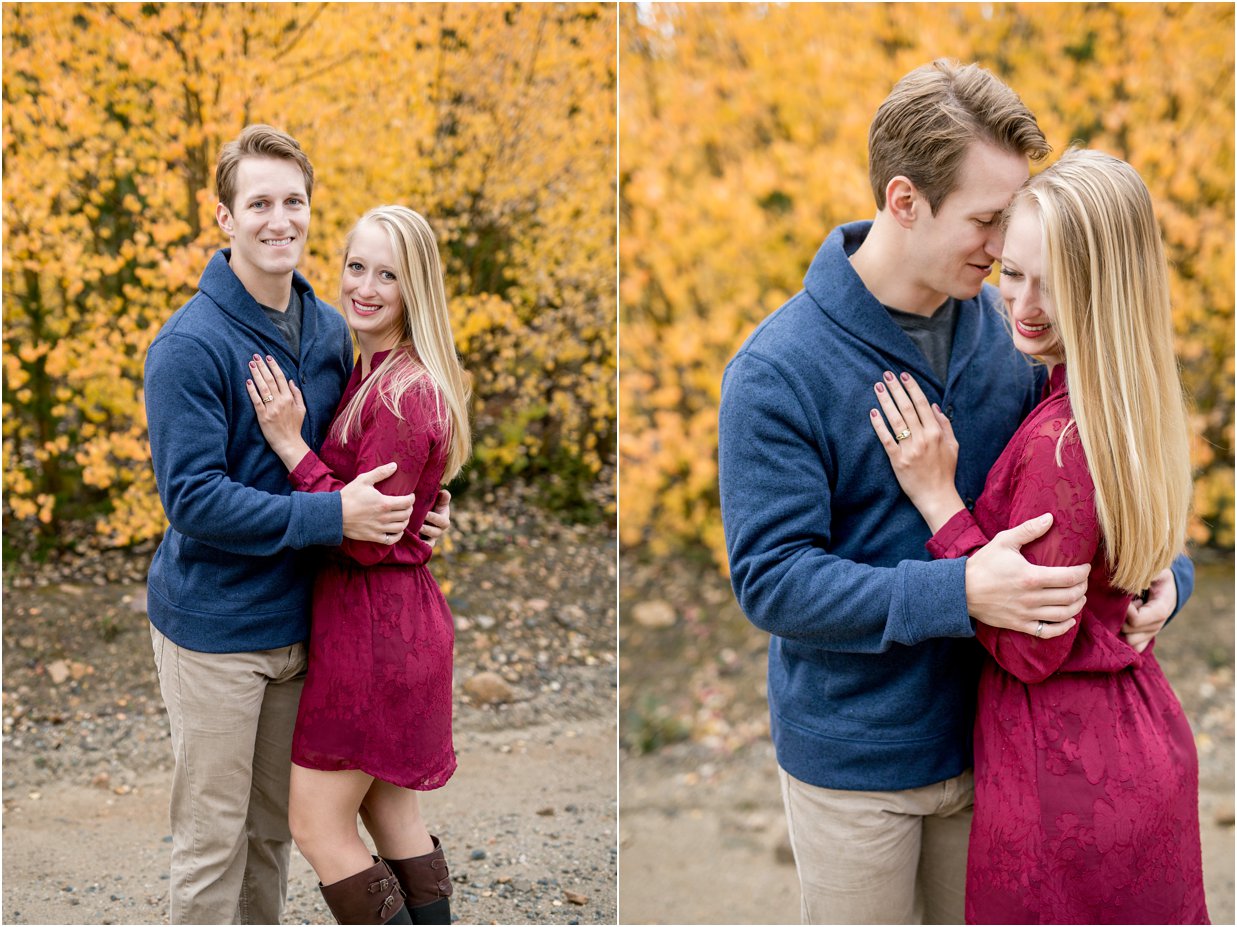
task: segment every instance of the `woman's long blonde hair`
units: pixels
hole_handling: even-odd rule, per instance
[[[398,417],[403,418],[399,403],[409,389],[429,386],[427,378],[436,389],[435,407],[450,444],[443,480],[447,483],[459,472],[471,454],[471,439],[468,415],[470,392],[469,378],[458,359],[450,325],[440,260],[434,234],[425,218],[405,206],[389,205],[372,208],[359,219],[345,239],[343,262],[345,269],[353,237],[362,225],[373,222],[388,234],[395,257],[395,270],[403,307],[403,329],[399,343],[373,372],[335,420],[331,435],[342,444],[358,432],[362,410],[367,397],[377,388],[382,401]]]
[[[1074,419],[1095,487],[1095,501],[1114,586],[1131,593],[1145,589],[1183,548],[1192,487],[1187,416],[1174,349],[1167,266],[1149,192],[1135,170],[1124,161],[1096,151],[1074,149],[1029,181],[1015,199],[1014,208],[1036,204],[1041,221],[1045,274],[1055,312],[1054,325],[1064,353],[1067,383]]]

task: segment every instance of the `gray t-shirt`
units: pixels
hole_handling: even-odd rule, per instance
[[[282,312],[262,304],[262,309],[283,337],[293,356],[299,358],[300,339],[302,324],[302,299],[293,286],[288,307]]]
[[[958,315],[958,301],[951,296],[930,316],[924,316],[886,307],[891,317],[919,348],[942,384],[946,382],[954,332]]]

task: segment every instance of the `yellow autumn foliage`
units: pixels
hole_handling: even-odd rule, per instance
[[[9,4],[3,8],[4,136],[4,456],[6,517],[56,527],[65,520],[96,517],[101,535],[118,545],[157,535],[165,525],[150,471],[141,391],[143,355],[164,320],[192,294],[202,269],[223,239],[214,222],[213,174],[217,150],[247,123],[268,121],[300,140],[317,168],[311,236],[301,269],[325,299],[336,299],[342,236],[360,214],[378,203],[401,202],[427,215],[439,236],[462,358],[474,377],[476,449],[470,480],[496,482],[515,472],[573,478],[580,493],[613,457],[615,426],[614,184],[615,98],[614,10],[606,4]]]
[[[691,4],[623,6],[620,15],[620,408],[620,524],[622,544],[658,555],[687,546],[706,547],[725,568],[716,485],[716,417],[723,366],[757,323],[800,288],[808,262],[831,227],[876,213],[867,175],[867,130],[879,104],[901,75],[940,56],[978,62],[1006,80],[1036,114],[1056,156],[1074,142],[1126,158],[1144,177],[1154,197],[1171,261],[1177,348],[1194,413],[1197,478],[1192,540],[1230,548],[1233,544],[1234,25],[1232,4],[894,4]]]

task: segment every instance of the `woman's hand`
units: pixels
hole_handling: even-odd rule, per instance
[[[295,383],[287,380],[273,357],[268,355],[265,359],[255,354],[249,363],[250,377],[245,383],[264,437],[289,470],[293,470],[310,449],[300,434],[306,411],[303,397]]]
[[[902,373],[901,382],[886,370],[883,383],[875,384],[875,391],[889,426],[876,408],[870,411],[870,422],[888,456],[899,484],[935,533],[956,513],[965,507],[955,487],[958,446],[949,420],[934,403],[930,405],[916,381],[907,373]]]

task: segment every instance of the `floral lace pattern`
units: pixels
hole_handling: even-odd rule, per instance
[[[992,470],[973,512],[961,511],[927,543],[934,557],[959,557],[974,552],[994,534],[1048,511],[1055,517],[1049,533],[1021,549],[1029,561],[1050,565],[1092,563],[1085,608],[1071,632],[1048,641],[979,624],[976,635],[989,654],[981,675],[975,731],[975,808],[968,855],[966,918],[968,923],[1209,924],[1203,892],[1198,814],[1198,763],[1190,727],[1154,655],[1154,643],[1138,655],[1119,635],[1131,596],[1111,587],[1094,502],[1094,487],[1076,431],[1061,437],[1072,417],[1062,366],[1054,369],[1044,400],[1018,430]]]
[[[387,495],[417,494],[412,516],[403,536],[391,546],[348,539],[324,555],[314,585],[308,673],[298,712],[291,758],[300,766],[324,770],[360,769],[380,779],[411,789],[428,790],[444,786],[456,768],[451,732],[454,625],[449,608],[426,564],[432,550],[417,534],[438,493],[447,453],[441,428],[435,424],[433,387],[406,392],[401,405],[401,420],[373,393],[365,402],[360,433],[343,445],[328,437],[319,455],[308,454],[288,476],[298,491],[335,492],[357,475],[394,460],[399,470],[378,486]],[[362,385],[358,364],[341,401],[341,409]],[[384,354],[376,354],[372,363],[376,368]]]

